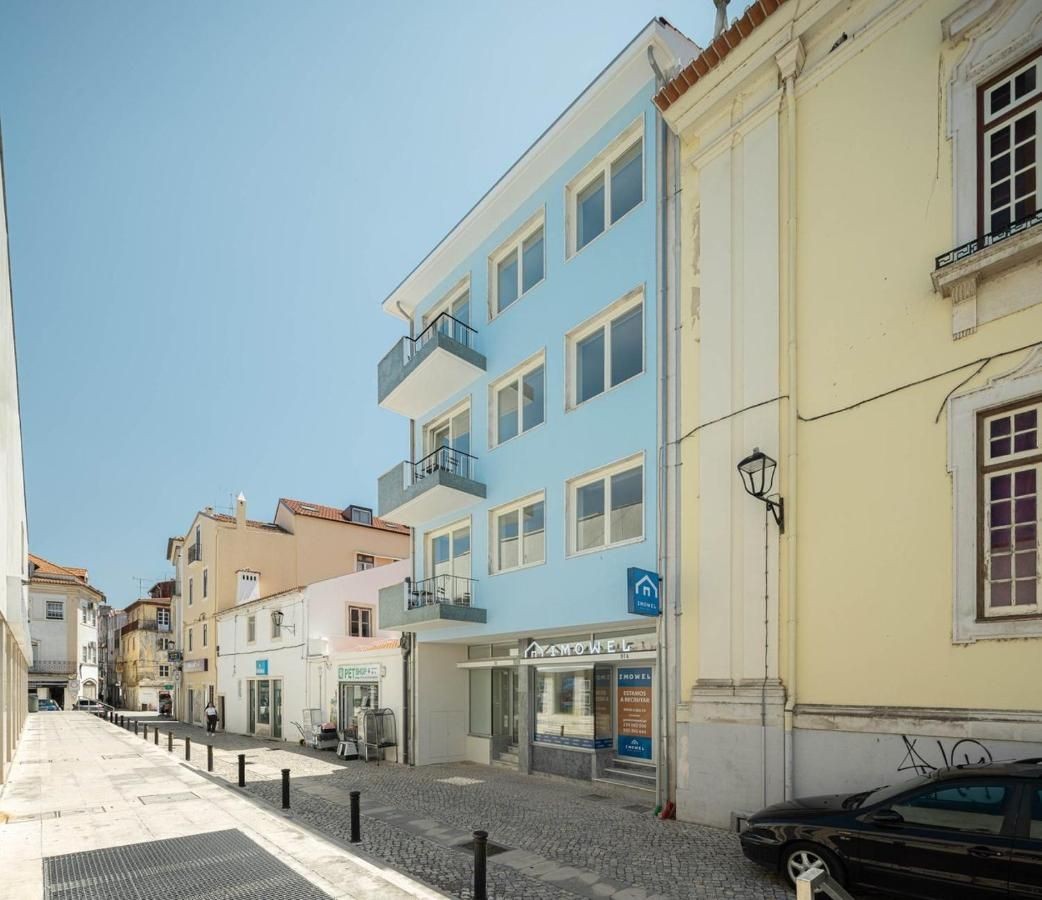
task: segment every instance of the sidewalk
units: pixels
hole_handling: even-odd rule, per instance
[[[445,896],[394,871],[373,864],[293,823],[292,818],[263,808],[193,769],[153,743],[84,712],[30,714],[8,781],[0,794],[0,897],[15,900],[102,900],[106,898],[212,900],[234,897],[240,900],[326,900],[403,900],[409,898],[436,900]]]

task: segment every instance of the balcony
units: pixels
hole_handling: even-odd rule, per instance
[[[34,660],[28,670],[30,674],[40,674],[69,675],[76,674],[78,665],[75,660]]]
[[[461,451],[443,446],[418,461],[400,463],[380,477],[378,487],[379,516],[405,525],[414,526],[462,510],[486,496],[486,485],[476,479],[476,458]]]
[[[171,633],[171,625],[167,622],[159,622],[156,620],[135,620],[123,626],[120,630],[121,635],[127,634],[134,631],[139,630],[162,633]]]
[[[201,545],[193,544],[188,547],[188,563],[191,564],[201,561],[202,557],[201,550]]]
[[[379,594],[379,623],[381,628],[400,631],[423,631],[441,627],[463,624],[486,624],[487,610],[474,606],[477,581],[473,579],[450,575],[438,575],[414,582],[408,578],[404,583],[382,589]]]
[[[472,348],[477,331],[446,313],[442,313],[415,338],[403,337],[378,364],[378,402],[380,406],[412,419],[417,419],[436,405],[463,389],[486,370],[486,358]]]

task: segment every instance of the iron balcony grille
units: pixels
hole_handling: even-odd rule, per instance
[[[188,560],[189,564],[200,561],[202,557],[201,552],[201,545],[194,544],[188,547]]]
[[[450,605],[468,607],[473,606],[475,580],[459,576],[445,574],[415,581],[409,579],[405,580],[406,608],[411,610],[434,605]]]
[[[29,672],[33,674],[72,674],[76,673],[78,665],[76,661],[66,660],[39,660],[32,663],[29,668]]]
[[[171,629],[170,623],[161,623],[155,620],[144,620],[131,622],[121,628],[120,633],[126,634],[136,630],[140,630],[163,633],[169,633]]]
[[[475,471],[476,457],[462,451],[446,446],[442,446],[416,462],[406,464],[409,470],[410,484],[415,484],[426,478],[441,472],[445,472],[470,480],[475,480]]]
[[[1001,229],[996,230],[961,245],[935,258],[935,270],[939,270],[958,262],[982,250],[999,243],[1022,232],[1042,223],[1042,209],[1029,216],[1018,220]]]
[[[403,339],[404,364],[408,364],[425,345],[437,334],[445,335],[466,347],[471,348],[477,331],[444,311],[438,316],[414,338],[407,337]]]

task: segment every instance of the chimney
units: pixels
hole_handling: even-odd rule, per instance
[[[239,526],[245,526],[246,522],[246,499],[243,493],[240,492],[236,501],[236,510],[235,515],[237,528]]]
[[[713,0],[716,10],[716,17],[714,29],[714,38],[723,33],[727,28],[727,5],[730,0]]]

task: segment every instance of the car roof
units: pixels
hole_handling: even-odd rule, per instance
[[[1004,760],[958,765],[937,770],[932,776],[939,780],[948,780],[984,777],[1008,777],[1032,779],[1042,779],[1042,757],[1036,757],[1016,760]]]

